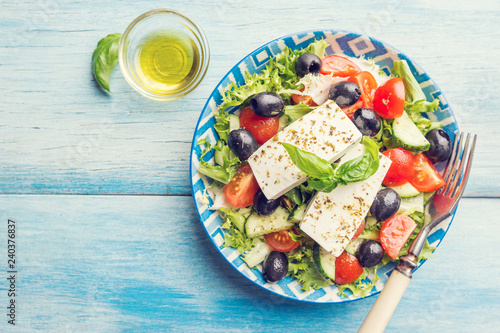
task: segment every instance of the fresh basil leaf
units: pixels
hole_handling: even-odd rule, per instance
[[[379,166],[378,147],[376,143],[370,138],[365,136],[363,137],[364,153],[360,156],[344,163],[337,169],[336,173],[337,177],[341,179],[347,183],[361,181],[367,179],[377,171]]]
[[[109,86],[110,75],[118,60],[118,46],[122,33],[116,33],[114,34],[110,34],[99,41],[96,48],[93,53],[92,58],[92,68],[93,74],[100,87],[111,93]]]
[[[367,175],[373,160],[370,154],[364,153],[364,154],[352,160],[350,160],[342,164],[336,172],[338,177],[347,183],[360,181],[366,179],[366,174]]]
[[[314,154],[300,149],[290,144],[286,143],[282,143],[283,147],[286,149],[290,156],[294,165],[296,165],[301,171],[305,173],[310,177],[320,179],[326,179],[334,176],[335,172],[331,164],[327,161],[321,158]]]
[[[379,148],[376,142],[372,139],[369,137],[365,136],[363,137],[364,153],[370,154],[372,158],[372,161],[369,169],[367,178],[374,174],[378,169],[379,167]]]
[[[361,181],[366,179],[372,175],[377,171],[379,163],[378,154],[378,147],[374,141],[368,137],[363,137],[364,153],[360,156],[344,163],[336,170],[337,177],[347,183]]]
[[[328,193],[334,190],[339,184],[336,180],[335,177],[332,177],[325,179],[309,178],[308,181],[309,185],[313,187],[316,191]]]

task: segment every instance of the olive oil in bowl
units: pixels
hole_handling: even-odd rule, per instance
[[[138,16],[127,28],[120,39],[118,54],[120,69],[126,81],[134,89],[146,97],[157,100],[166,101],[180,98],[191,92],[201,83],[208,69],[210,57],[209,45],[205,35],[198,24],[182,13],[169,9],[155,9]]]
[[[167,31],[163,32],[159,32],[147,37],[142,41],[137,49],[134,61],[137,69],[137,74],[145,89],[157,94],[165,94],[174,93],[193,79],[199,65],[199,52],[191,38],[183,33],[175,31]]]

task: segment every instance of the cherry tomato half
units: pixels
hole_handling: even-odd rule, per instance
[[[254,136],[258,144],[261,145],[270,139],[276,134],[278,133],[279,127],[279,117],[262,117],[257,115],[252,111],[250,107],[246,107],[241,111],[240,116],[240,126],[246,129],[251,132]]]
[[[361,98],[363,101],[363,107],[373,109],[373,103],[374,95],[378,85],[376,80],[370,72],[366,71],[363,71],[358,74],[349,78],[349,80],[357,84],[361,89]]]
[[[334,282],[339,285],[351,283],[355,281],[360,277],[363,272],[363,268],[356,257],[344,251],[340,256],[336,258],[335,263],[335,278]]]
[[[347,107],[341,108],[344,113],[352,120],[352,117],[355,111],[358,109],[363,107],[364,103],[361,97],[356,103],[351,106]]]
[[[414,171],[413,177],[410,182],[417,190],[425,192],[429,192],[434,191],[440,188],[445,185],[445,181],[439,173],[435,168],[429,159],[424,154],[420,153],[415,156]]]
[[[322,63],[321,74],[332,74],[333,76],[346,77],[355,75],[361,71],[361,70],[355,63],[344,57],[336,55],[330,55],[322,58]]]
[[[296,248],[300,245],[300,241],[294,241],[289,234],[291,232],[298,233],[293,229],[291,230],[287,230],[270,233],[264,236],[267,244],[276,251],[281,252],[287,252],[292,250]]]
[[[401,148],[394,148],[382,152],[382,154],[389,158],[392,162],[390,167],[383,181],[383,185],[388,186],[399,186],[404,184],[408,182],[413,178],[414,174],[415,157],[412,152]]]
[[[412,218],[406,215],[395,215],[384,222],[380,234],[380,238],[381,244],[386,253],[393,259],[397,257],[402,248],[405,244],[415,228],[416,224]]]
[[[388,119],[392,119],[400,117],[404,113],[405,99],[405,91],[403,82],[401,78],[392,78],[377,88],[374,95],[373,105],[373,109],[382,117]]]
[[[237,207],[242,208],[246,207],[252,204],[254,199],[255,195],[260,188],[257,181],[254,176],[252,172],[251,168],[249,164],[242,164],[239,168],[238,172],[235,175],[227,185],[225,185],[224,190],[225,197],[229,203]]]

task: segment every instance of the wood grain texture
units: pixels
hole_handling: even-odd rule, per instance
[[[192,136],[199,114],[211,91],[226,72],[239,60],[258,46],[274,38],[297,31],[322,28],[342,29],[368,34],[400,49],[425,69],[444,91],[462,130],[477,132],[480,136],[473,178],[467,192],[467,196],[499,196],[500,174],[498,164],[499,146],[490,142],[500,142],[500,117],[492,100],[500,88],[499,72],[500,6],[498,1],[482,1],[473,5],[466,1],[445,2],[438,4],[428,1],[404,2],[365,1],[357,5],[319,1],[306,5],[281,1],[265,2],[225,1],[214,3],[207,1],[182,2],[173,0],[169,5],[192,16],[204,29],[210,42],[212,58],[208,74],[200,87],[184,99],[165,103],[147,100],[128,87],[117,68],[113,73],[111,83],[113,95],[108,96],[98,89],[90,71],[90,57],[98,40],[109,33],[123,31],[129,22],[141,13],[161,5],[151,1],[138,3],[46,0],[41,2],[22,1],[1,4],[0,27],[3,37],[0,41],[1,86],[2,96],[0,129],[3,137],[0,193],[82,193],[111,194],[115,193],[190,194],[187,165]]]
[[[317,331],[334,332],[355,332],[375,300],[374,297],[349,303],[332,305],[302,303],[276,296],[252,284],[229,266],[210,242],[198,220],[190,197],[33,195],[29,196],[1,195],[0,221],[10,218],[17,222],[19,266],[18,330],[23,332],[42,331],[65,332],[98,332],[145,331],[206,332],[228,331],[262,332],[280,331],[285,327],[291,332]],[[414,278],[389,324],[387,332],[495,332],[499,325],[500,293],[495,283],[500,269],[496,256],[497,240],[490,235],[500,233],[499,225],[489,223],[496,219],[497,199],[464,199],[450,230],[435,255],[414,274]],[[0,290],[0,305],[6,302],[6,290]],[[4,332],[7,325],[2,318],[0,328]],[[5,238],[1,237],[0,248],[5,249]]]

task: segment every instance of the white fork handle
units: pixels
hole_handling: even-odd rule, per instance
[[[382,333],[387,325],[400,300],[405,292],[411,279],[396,270],[393,270],[382,291],[375,302],[357,333]]]

